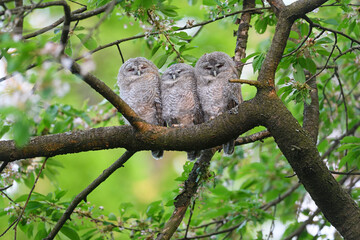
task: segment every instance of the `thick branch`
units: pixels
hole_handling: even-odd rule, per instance
[[[308,84],[311,88],[310,93],[309,92],[311,101],[308,105],[304,100],[304,109],[303,116],[304,114],[303,127],[304,129],[309,132],[309,133],[312,137],[315,144],[317,141],[318,134],[319,128],[319,106],[318,91],[316,82],[316,78],[312,78],[308,83]],[[310,72],[306,71],[305,72],[307,79],[311,78]]]
[[[86,201],[87,196],[96,188],[103,182],[115,171],[119,168],[123,166],[123,165],[135,152],[130,151],[126,151],[124,154],[109,167],[102,172],[94,181],[75,197],[66,210],[62,216],[49,234],[46,238],[43,239],[47,240],[54,239],[54,238],[68,219],[70,219],[70,216],[79,203],[83,200]]]
[[[276,9],[280,11],[278,14],[278,22],[276,26],[275,33],[272,41],[271,46],[267,54],[260,70],[258,80],[263,83],[268,84],[272,89],[275,86],[274,81],[275,77],[275,73],[279,63],[282,57],[293,22],[298,18],[313,10],[318,7],[322,4],[328,0],[299,0],[288,6],[284,7],[282,5],[282,1],[273,1],[269,1]]]
[[[224,113],[215,119],[211,121],[198,125],[180,128],[169,128],[153,126],[151,130],[147,132],[137,132],[130,126],[107,127],[63,133],[59,134],[39,136],[31,138],[29,144],[20,149],[15,147],[15,142],[11,140],[4,141],[0,141],[0,161],[11,161],[39,156],[53,156],[61,154],[73,153],[85,151],[118,148],[119,147],[137,151],[162,149],[167,150],[177,150],[182,151],[204,149],[215,147],[224,143],[257,126],[258,118],[262,113],[250,101],[242,103],[239,107],[239,114]]]
[[[356,227],[360,225],[360,209],[351,197],[334,178],[328,170],[325,164],[321,160],[315,144],[312,138],[299,124],[296,120],[286,108],[279,98],[269,98],[263,109],[265,125],[271,133],[279,147],[296,173],[300,181],[329,221],[341,234],[346,239],[357,239],[360,234],[360,228]]]
[[[85,76],[81,74],[81,69],[80,65],[73,61],[70,69],[73,74],[77,74],[89,85],[106,99],[131,123],[131,125],[140,130],[150,130],[145,125],[150,125],[143,120],[129,107],[125,101],[124,101],[115,93],[103,82],[88,72]]]

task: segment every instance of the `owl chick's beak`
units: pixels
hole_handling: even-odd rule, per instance
[[[217,75],[217,71],[215,70],[213,70],[213,74],[215,78]]]
[[[141,71],[139,69],[137,72],[138,77],[139,76],[141,75]]]
[[[172,73],[171,75],[173,80],[177,79],[176,78],[176,74]]]

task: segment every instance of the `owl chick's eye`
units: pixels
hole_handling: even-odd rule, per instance
[[[223,67],[225,65],[223,63],[219,63],[215,65],[217,68]]]
[[[147,66],[141,66],[140,69],[142,70],[147,69]]]
[[[134,72],[135,70],[135,68],[130,68],[126,70],[129,72]]]
[[[205,69],[207,70],[211,70],[214,69],[210,66],[205,66]]]

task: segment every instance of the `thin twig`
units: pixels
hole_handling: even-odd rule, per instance
[[[269,7],[266,7],[262,8],[253,8],[251,9],[238,11],[218,17],[212,20],[205,21],[197,24],[191,25],[184,25],[186,26],[180,28],[173,32],[176,32],[206,25],[213,22],[224,19],[225,18],[230,17],[234,15],[246,12],[250,12],[257,13],[257,11],[265,10],[270,9]],[[125,38],[106,44],[98,47],[93,50],[90,51],[75,59],[75,61],[77,61],[83,58],[89,54],[92,54],[103,49],[128,41],[143,38],[150,35],[155,35],[162,34],[159,32],[150,32],[152,33],[138,35],[136,36]],[[75,17],[72,18],[75,19]]]
[[[313,222],[314,217],[318,215],[321,211],[318,207],[317,209],[314,213],[310,215],[306,221],[302,223],[300,227],[293,232],[284,239],[285,240],[289,240],[296,236],[298,236],[305,230],[306,226],[312,222]]]
[[[248,136],[240,137],[236,139],[235,144],[236,146],[241,145],[242,145],[258,141],[261,141],[266,138],[271,137],[271,133],[267,130],[263,130],[265,131],[262,131],[252,134]]]
[[[215,152],[215,149],[207,149],[202,151],[201,155],[194,165],[193,168],[184,184],[184,188],[182,192],[175,198],[175,209],[172,215],[165,225],[161,232],[157,236],[156,240],[167,240],[171,238],[183,219],[184,216],[192,198],[193,198],[196,193],[198,188],[201,181],[201,175],[206,172],[210,164],[211,159]]]
[[[122,62],[124,65],[125,60],[124,62],[124,58],[121,50],[119,44],[116,45],[119,53],[121,57]]]
[[[21,219],[28,204],[33,191],[34,191],[35,187],[42,172],[48,159],[48,156],[44,161],[40,169],[38,174],[37,175],[34,183],[29,193],[26,201],[24,206],[23,207],[21,212],[17,219],[11,224],[10,225],[0,236],[0,237],[4,236],[12,226],[14,226],[13,230],[14,229],[16,231],[17,226]],[[16,237],[16,232],[15,235]]]
[[[340,143],[341,140],[345,137],[351,135],[353,135],[357,129],[358,128],[360,127],[360,121],[359,121],[349,130],[345,133],[343,134],[339,137],[334,140],[334,142],[328,149],[321,157],[321,160],[323,160],[331,154],[336,148]]]
[[[360,41],[357,40],[344,33],[333,29],[327,28],[313,22],[307,17],[305,15],[304,19],[309,23],[313,25],[313,27],[319,28],[326,31],[332,32],[332,33],[341,35],[351,40],[353,42],[357,42],[355,43],[360,44]]]
[[[194,199],[192,205],[191,209],[190,210],[190,214],[188,222],[186,229],[184,238],[187,238],[187,236],[189,229],[191,221],[195,206],[196,200],[197,199]]]
[[[305,83],[307,83],[316,77],[327,68],[325,67],[327,66],[330,59],[335,49],[335,47],[337,43],[337,33],[334,33],[334,36],[335,40],[331,51],[323,68],[318,72],[312,76],[308,79],[307,79]]]
[[[255,86],[257,88],[264,88],[268,86],[258,81],[254,80],[238,79],[230,79],[229,82],[232,83],[238,83],[247,84],[253,86]]]
[[[127,151],[109,167],[102,172],[95,180],[75,197],[66,210],[49,234],[44,240],[49,240],[53,239],[60,230],[65,223],[70,217],[76,207],[82,200],[86,201],[87,196],[103,182],[114,172],[119,168],[124,166],[123,165],[135,152],[131,151]]]
[[[312,29],[313,27],[310,23],[309,26],[309,31],[308,33],[303,40],[298,46],[298,47],[289,53],[282,56],[284,57],[282,58],[287,57],[298,51],[304,44],[309,37],[312,32]]]
[[[43,28],[36,31],[23,36],[23,39],[28,39],[34,37],[35,37],[44,33],[56,27],[62,23],[63,22],[64,22],[65,17],[62,17],[58,19],[58,20],[51,24]],[[86,11],[87,8],[85,7],[78,9],[72,12],[71,11],[71,15],[73,15],[77,13],[80,13]]]
[[[357,46],[353,47],[349,49],[348,49],[337,56],[335,57],[333,61],[335,62],[337,59],[345,55],[346,54],[355,50],[360,50],[360,46]]]

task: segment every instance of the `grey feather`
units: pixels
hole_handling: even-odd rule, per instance
[[[150,124],[163,126],[162,113],[160,86],[160,76],[158,72],[158,68],[150,61],[142,57],[138,57],[127,60],[120,68],[117,81],[120,91],[120,97],[143,119]],[[162,150],[152,151],[153,158],[157,159],[161,158],[163,154]],[[127,124],[130,124],[126,121]]]
[[[223,113],[235,107],[242,102],[241,89],[241,84],[237,83],[230,83],[229,79],[237,79],[238,75],[233,60],[226,54],[222,52],[212,52],[214,53],[205,54],[199,59],[195,67],[195,71],[197,82],[197,90],[201,107],[204,115],[204,120],[207,121],[214,118]],[[223,145],[224,153],[228,155],[232,154],[234,150],[234,139]]]
[[[192,66],[183,63],[179,63],[171,66],[164,72],[161,78],[161,97],[163,109],[162,113],[164,119],[168,126],[172,127],[175,126],[189,126],[201,123],[203,122],[203,116],[200,107],[199,100],[197,94],[196,86],[195,71]],[[197,150],[188,153],[189,160],[193,160],[199,155]]]

